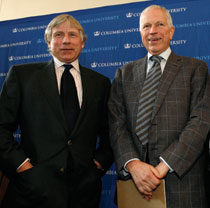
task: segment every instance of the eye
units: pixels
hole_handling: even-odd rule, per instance
[[[54,35],[54,37],[58,38],[62,37],[63,33],[59,32],[56,32]]]
[[[159,21],[158,26],[164,26],[164,23],[160,22]]]
[[[76,32],[71,32],[70,34],[69,32],[69,36],[72,38],[74,38],[78,37],[79,34],[75,33]]]
[[[143,29],[146,29],[150,27],[150,24],[145,24],[144,26],[143,24]]]
[[[72,33],[69,35],[72,37],[76,37],[76,34]]]

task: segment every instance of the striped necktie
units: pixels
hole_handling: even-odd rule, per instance
[[[160,80],[161,76],[161,68],[160,64],[162,57],[158,56],[151,56],[149,59],[153,61],[153,65],[149,71],[145,80],[144,83],[139,101],[137,117],[136,124],[136,133],[139,139],[143,145],[147,144],[148,142],[149,129],[151,125],[151,120],[153,109]]]
[[[70,64],[68,65],[62,65],[66,68],[65,69],[61,78],[61,86],[60,95],[61,101],[63,108],[64,113],[67,123],[70,135],[71,133],[77,120],[80,110],[79,104],[76,87],[73,76],[71,74],[69,70],[74,67]]]

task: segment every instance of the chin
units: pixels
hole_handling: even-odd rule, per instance
[[[162,53],[162,50],[160,50],[154,47],[151,47],[149,50],[150,53],[154,55],[158,55],[158,54]]]
[[[64,60],[63,61],[67,63],[73,62],[73,58],[70,58],[66,57],[62,59]]]

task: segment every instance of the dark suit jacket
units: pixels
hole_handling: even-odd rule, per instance
[[[152,125],[149,131],[148,155],[150,163],[155,166],[160,162],[159,157],[162,156],[169,165],[174,169],[174,173],[168,173],[166,177],[167,208],[177,208],[206,207],[206,200],[204,190],[204,182],[203,178],[204,162],[203,149],[206,138],[210,128],[210,99],[209,78],[207,65],[203,62],[195,59],[175,55],[172,51],[166,64],[160,83],[152,117]],[[125,163],[132,158],[138,158],[143,161],[146,161],[146,149],[141,144],[135,132],[138,102],[146,75],[146,63],[147,57],[128,64],[117,70],[115,78],[113,82],[109,103],[110,117],[110,138],[114,153],[119,175]]]
[[[104,169],[102,176],[112,163],[112,152],[109,144],[107,114],[107,103],[110,87],[110,83],[109,79],[98,73],[86,68],[80,66],[81,75],[83,90],[83,100],[80,114],[72,134],[68,138],[68,132],[59,96],[56,77],[54,69],[54,63],[51,61],[47,63],[26,64],[12,67],[6,79],[1,92],[0,101],[0,163],[1,169],[9,175],[11,179],[10,183],[12,195],[19,188],[26,186],[22,193],[31,198],[31,207],[34,202],[39,200],[38,193],[45,192],[49,195],[52,201],[52,207],[66,207],[67,198],[66,183],[65,177],[67,164],[67,158],[70,158],[70,167],[74,172],[81,173],[86,173],[87,178],[91,180],[87,173],[98,174],[93,159],[99,161]],[[17,168],[27,157],[30,158],[31,162],[35,167],[20,174],[15,174]],[[13,133],[19,125],[21,132],[21,141],[19,145],[13,138]],[[96,148],[97,138],[100,138],[98,147]],[[96,177],[92,180],[100,180],[100,177]],[[19,198],[20,192],[18,197],[14,196],[13,198]],[[20,203],[17,199],[16,204]],[[42,207],[38,205],[34,207]],[[81,182],[84,179],[80,178]]]

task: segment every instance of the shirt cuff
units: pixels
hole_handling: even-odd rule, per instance
[[[22,165],[19,165],[17,169],[16,170],[16,171],[23,165],[27,162],[30,162],[30,159],[28,158],[27,157],[23,163],[20,164]]]
[[[163,162],[164,162],[167,167],[169,168],[169,172],[172,173],[174,171],[166,161],[160,156],[159,159]]]
[[[134,158],[129,160],[124,164],[124,169],[128,174],[128,171],[126,167],[126,165],[130,162],[136,160],[140,160],[138,158]]]

